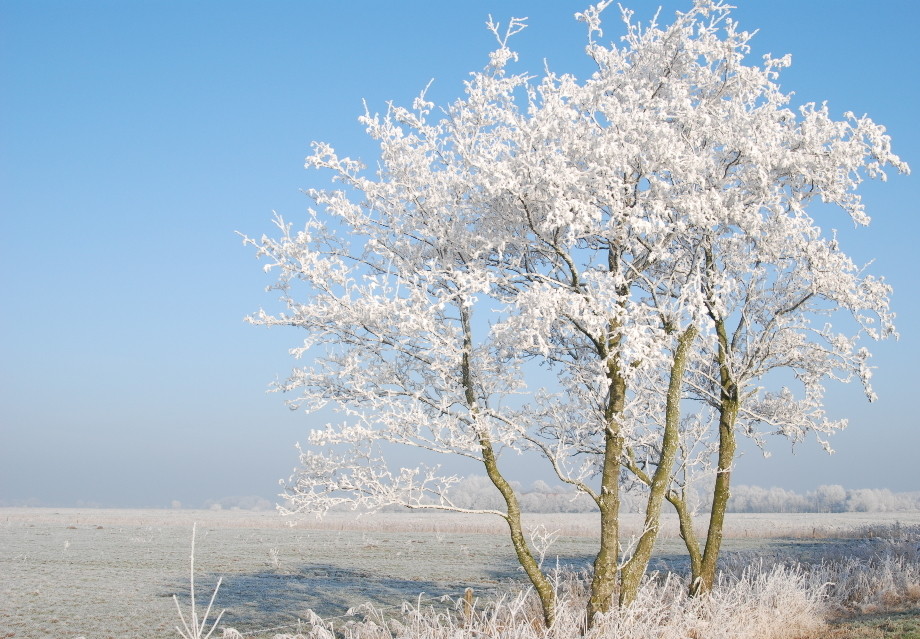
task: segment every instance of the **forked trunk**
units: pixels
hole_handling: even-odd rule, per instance
[[[696,536],[693,525],[693,517],[685,498],[678,495],[672,491],[668,493],[668,500],[673,506],[678,515],[680,530],[680,535],[684,542],[689,556],[690,564],[691,584],[696,583],[701,572],[702,560],[702,554],[700,548],[699,541]]]

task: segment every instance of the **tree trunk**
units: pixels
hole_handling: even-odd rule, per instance
[[[618,571],[619,531],[619,516],[620,499],[619,490],[620,460],[623,450],[623,441],[618,432],[608,431],[606,436],[601,491],[599,499],[601,532],[599,550],[594,562],[594,569],[587,608],[588,628],[592,627],[595,614],[609,611],[616,586]]]
[[[659,531],[661,509],[670,483],[679,445],[680,409],[682,383],[690,347],[697,334],[696,326],[690,326],[679,336],[671,367],[666,406],[665,424],[660,453],[655,472],[649,485],[650,490],[647,503],[643,531],[630,558],[622,568],[619,595],[619,606],[626,606],[634,601],[649,561]]]
[[[734,426],[738,408],[737,401],[729,401],[720,408],[719,433],[719,446],[718,463],[707,535],[698,578],[691,584],[690,593],[695,596],[711,591],[714,583],[723,534],[725,516],[730,495],[730,480],[736,445]]]
[[[620,431],[619,419],[625,405],[626,382],[619,369],[616,348],[612,348],[613,356],[608,360],[607,374],[609,385],[607,405],[605,412],[605,443],[599,500],[601,529],[599,550],[594,562],[594,569],[587,608],[587,619],[588,629],[593,626],[595,614],[609,611],[617,582],[619,545],[620,473],[625,442]],[[613,342],[614,347],[620,342],[618,337]]]
[[[695,596],[711,591],[714,583],[723,534],[725,516],[730,495],[730,482],[736,447],[735,424],[740,405],[738,389],[734,382],[729,363],[729,343],[724,319],[716,319],[716,331],[718,339],[718,360],[720,372],[719,441],[718,463],[706,541],[701,563],[699,577],[691,583],[690,594]]]
[[[517,558],[534,587],[540,600],[544,622],[547,628],[552,627],[555,621],[555,592],[551,583],[541,569],[527,543],[521,522],[521,512],[518,500],[513,489],[498,470],[497,463],[491,444],[487,438],[481,436],[480,440],[482,448],[486,470],[493,483],[501,493],[506,503],[506,520],[508,524],[512,542]]]
[[[540,599],[544,622],[547,628],[551,628],[555,620],[555,593],[551,583],[541,569],[526,541],[521,521],[521,511],[518,499],[512,487],[499,470],[496,456],[488,433],[483,429],[477,433],[487,475],[505,500],[506,506],[505,518],[508,524],[512,543],[518,560],[534,587]],[[461,363],[461,380],[467,405],[475,423],[479,413],[474,386],[471,358],[472,350],[472,335],[469,311],[461,305],[460,310],[461,323],[464,331],[464,347]]]
[[[700,575],[702,563],[702,555],[699,542],[695,534],[693,526],[693,518],[686,501],[685,496],[679,497],[674,491],[670,491],[667,496],[668,500],[673,506],[678,515],[680,528],[680,535],[684,542],[687,549],[690,561],[691,575],[691,584],[696,583]]]

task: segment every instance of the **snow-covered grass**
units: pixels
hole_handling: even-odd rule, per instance
[[[508,526],[496,516],[425,511],[389,512],[358,516],[351,512],[332,512],[321,518],[304,517],[296,520],[279,516],[275,511],[239,510],[53,508],[0,507],[0,526],[21,523],[32,526],[66,524],[81,528],[98,525],[147,528],[184,527],[188,531],[196,521],[213,528],[347,532],[442,532],[448,534],[504,534]],[[866,530],[894,524],[920,524],[920,511],[910,512],[784,513],[729,513],[725,529],[727,537],[761,539],[781,537],[810,538],[842,538],[862,535]],[[549,530],[558,530],[565,536],[596,537],[597,513],[524,513],[524,523],[531,528],[543,524]],[[662,538],[677,538],[679,529],[676,517],[669,511],[662,515]],[[624,530],[629,534],[641,531],[644,515],[637,513],[625,513],[622,517]],[[704,530],[706,522],[704,517],[699,519],[698,528]]]
[[[200,612],[223,576],[213,611],[227,610],[214,637],[230,626],[251,637],[267,638],[283,632],[320,637],[325,623],[354,637],[540,637],[536,601],[518,594],[525,582],[501,528],[470,532],[488,522],[467,522],[462,518],[395,514],[351,520],[339,516],[290,528],[277,514],[240,511],[157,511],[0,509],[0,631],[0,637],[113,637],[178,637],[174,594],[189,612],[189,541],[193,522],[198,521],[195,568]],[[865,612],[905,605],[920,598],[920,569],[916,552],[918,512],[885,519],[855,513],[843,515],[734,516],[729,520],[728,559],[719,592],[706,602],[685,599],[682,578],[665,574],[686,566],[680,539],[664,538],[652,565],[659,575],[647,582],[638,606],[603,621],[608,636],[645,637],[789,636],[843,610]],[[550,564],[557,554],[563,570],[559,585],[566,607],[552,637],[569,637],[583,607],[578,571],[588,566],[596,543],[586,532],[590,520],[577,515],[555,515],[531,521],[564,531],[546,555]],[[474,615],[466,616],[461,597],[468,586],[476,593]],[[773,634],[746,635],[765,623]],[[358,616],[344,615],[351,608],[358,608]]]

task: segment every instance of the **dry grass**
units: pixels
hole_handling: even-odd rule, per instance
[[[672,575],[647,580],[634,604],[598,619],[591,630],[581,636],[584,623],[585,580],[578,575],[566,574],[557,578],[557,591],[560,597],[557,623],[549,631],[542,627],[535,599],[527,592],[500,600],[468,614],[461,599],[451,607],[406,605],[400,615],[393,617],[371,607],[363,607],[360,618],[337,625],[315,618],[297,635],[276,635],[276,639],[443,639],[572,639],[583,636],[587,639],[613,638],[624,639],[797,639],[816,636],[826,628],[823,618],[824,605],[821,591],[807,588],[807,578],[802,572],[783,567],[775,567],[768,572],[748,571],[738,577],[728,577],[710,597],[688,599],[684,582]],[[224,638],[240,637],[235,631],[226,630]]]
[[[822,639],[920,639],[920,607],[904,611],[892,611],[881,614],[866,615],[836,620],[829,625]]]

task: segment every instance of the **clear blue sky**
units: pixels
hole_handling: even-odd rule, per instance
[[[584,26],[571,18],[586,5],[568,0],[346,2],[185,0],[0,0],[0,504],[167,506],[174,499],[191,506],[233,495],[273,496],[297,461],[293,446],[316,421],[287,410],[280,396],[265,394],[266,385],[293,365],[285,351],[300,338],[295,332],[249,327],[241,319],[271,301],[260,265],[233,232],[268,233],[273,209],[294,220],[309,205],[298,189],[322,184],[302,167],[311,140],[325,140],[349,154],[374,162],[374,153],[356,120],[364,99],[377,111],[389,100],[407,104],[431,78],[437,102],[457,96],[469,71],[483,67],[493,43],[483,24],[489,12],[498,20],[528,15],[530,26],[512,42],[522,55],[517,69],[541,72],[544,58],[556,70],[582,73],[590,68],[583,55]],[[920,270],[917,266],[920,176],[895,178],[864,189],[873,226],[844,236],[844,248],[893,283],[902,340],[875,346],[879,402],[868,406],[856,387],[836,389],[827,396],[830,415],[851,417],[851,427],[832,441],[839,452],[828,458],[812,441],[790,456],[786,443],[772,441],[772,460],[749,454],[740,461],[735,481],[804,491],[825,483],[920,491],[917,367],[920,360]],[[896,151],[920,172],[919,7],[913,0],[868,3],[815,0],[738,0],[735,15],[746,29],[759,28],[754,55],[793,53],[793,64],[780,81],[797,103],[828,100],[832,114],[866,113],[889,128]],[[605,40],[621,34],[615,5],[607,11]],[[658,2],[631,0],[638,16],[650,16]],[[665,2],[666,19],[689,2]]]

